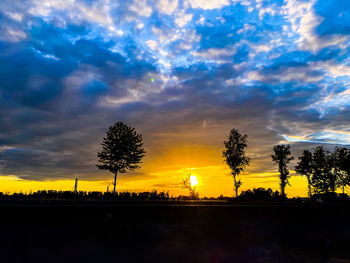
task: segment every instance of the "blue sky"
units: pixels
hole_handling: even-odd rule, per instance
[[[160,0],[100,1],[56,0],[2,0],[0,6],[0,173],[34,180],[68,178],[78,175],[88,178],[96,178],[96,153],[106,128],[115,121],[122,120],[135,127],[143,134],[147,151],[154,158],[159,158],[175,145],[203,145],[220,147],[230,128],[236,127],[250,138],[249,154],[253,159],[256,172],[268,171],[274,168],[269,158],[273,144],[290,143],[296,155],[304,148],[312,148],[315,144],[336,145],[350,145],[350,1],[342,0],[313,1],[297,0]]]

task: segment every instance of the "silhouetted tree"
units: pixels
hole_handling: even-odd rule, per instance
[[[334,172],[337,179],[336,185],[342,189],[343,195],[345,192],[345,188],[350,185],[350,150],[344,147],[336,147],[334,153],[333,152],[334,166]]]
[[[104,170],[108,170],[114,174],[114,185],[113,192],[115,195],[116,189],[116,184],[117,176],[118,172],[123,173],[127,170],[134,170],[140,168],[139,164],[144,156],[145,156],[145,152],[143,148],[142,135],[136,133],[135,129],[130,127],[122,122],[117,122],[112,126],[110,126],[107,132],[107,136],[103,138],[102,144],[102,151],[97,154],[100,164],[97,165],[98,168]]]
[[[336,189],[336,175],[333,170],[334,166],[334,159],[332,154],[324,149],[323,146],[317,146],[314,151],[313,155],[312,166],[313,173],[312,178],[312,183],[317,193],[324,193],[326,194],[330,192],[334,193]]]
[[[223,152],[223,157],[228,166],[231,168],[232,174],[234,181],[235,195],[238,196],[238,189],[242,184],[241,180],[237,178],[247,165],[249,165],[250,158],[245,156],[245,150],[247,146],[247,135],[241,135],[236,129],[232,129],[228,137],[227,141],[224,141],[225,149]]]
[[[191,174],[192,173],[188,172],[183,180],[183,187],[184,189],[188,189],[190,193],[190,199],[195,200],[199,199],[199,194],[196,190],[196,186],[193,186],[191,183]]]
[[[313,174],[312,165],[312,153],[308,150],[304,150],[302,155],[303,156],[299,157],[299,161],[296,166],[295,169],[296,173],[303,176],[306,176],[308,183],[308,194],[310,198],[312,195],[312,172]]]
[[[280,187],[282,196],[285,196],[285,186],[289,183],[288,180],[290,176],[289,177],[288,164],[289,162],[295,158],[291,156],[290,147],[290,145],[277,145],[273,147],[274,155],[271,155],[273,161],[278,165],[280,174]]]

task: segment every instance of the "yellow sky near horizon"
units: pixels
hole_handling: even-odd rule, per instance
[[[188,195],[187,189],[182,189],[182,180],[188,171],[199,179],[197,189],[201,197],[217,197],[221,195],[230,196],[234,195],[233,186],[233,180],[228,167],[223,161],[221,154],[222,149],[219,147],[199,145],[180,145],[177,147],[171,147],[162,154],[157,154],[146,157],[141,169],[135,173],[128,172],[124,174],[119,174],[117,182],[117,191],[143,192],[155,190],[160,191],[169,191],[170,196]],[[58,190],[69,191],[73,189],[74,183],[74,178],[68,179],[36,181],[21,179],[16,176],[0,176],[0,191],[12,193],[15,192],[24,192],[28,193],[40,190]],[[240,191],[261,187],[279,190],[279,181],[278,172],[273,171],[254,173],[256,163],[253,159],[248,169],[240,177],[243,183]],[[108,185],[111,192],[112,188],[113,175],[106,172],[101,172],[96,169],[96,176],[90,180],[78,175],[79,181],[78,190],[83,191],[99,191],[106,192]],[[307,183],[306,178],[299,176],[292,176],[290,180],[291,186],[287,186],[286,191],[289,197],[303,196],[307,196]],[[291,168],[291,175],[295,174]]]
[[[182,189],[182,180],[188,170],[198,178],[198,182],[197,189],[201,197],[217,197],[221,195],[230,196],[234,195],[232,177],[227,174],[228,170],[223,165],[220,167],[214,166],[200,167],[189,169],[184,169],[154,173],[152,176],[127,176],[127,174],[119,177],[117,181],[117,191],[122,192],[126,191],[135,192],[142,192],[155,190],[160,191],[169,191],[170,196],[188,195],[187,189]],[[0,192],[7,192],[12,193],[17,192],[23,192],[28,193],[40,190],[53,190],[72,191],[74,184],[74,179],[68,180],[58,180],[36,181],[21,179],[15,176],[0,176]],[[257,174],[243,174],[241,177],[243,184],[240,191],[261,187],[279,190],[279,182],[278,173],[270,174],[261,173]],[[95,181],[79,180],[78,185],[78,191],[97,191],[106,192],[108,185],[111,192],[112,184],[113,177],[112,174],[108,180]],[[292,176],[290,180],[291,186],[287,186],[286,191],[289,197],[307,196],[307,189],[306,178],[299,176]]]
[[[151,190],[164,191],[169,191],[170,196],[188,195],[188,191],[182,188],[182,179],[185,174],[183,170],[172,173],[173,181],[165,180],[164,185],[155,178],[136,179],[131,179],[126,176],[118,179],[117,184],[117,191],[122,192],[127,191],[136,192],[153,191]],[[217,171],[217,167],[204,167],[192,169],[192,174],[198,178],[198,184],[197,189],[201,197],[217,197],[221,195],[230,196],[234,195],[233,188],[233,182],[231,177],[226,175],[216,176],[212,176],[210,172]],[[74,184],[74,180],[54,180],[40,181],[24,180],[14,176],[0,176],[0,192],[8,193],[21,192],[28,193],[40,190],[53,190],[72,191]],[[266,178],[264,174],[253,174],[251,175],[245,175],[241,176],[243,184],[240,191],[261,187],[268,188],[275,190],[279,190],[279,180],[278,175]],[[299,176],[292,176],[290,180],[291,186],[287,186],[286,190],[289,197],[307,196],[306,179]],[[78,191],[98,191],[105,192],[110,184],[109,190],[112,191],[112,175],[110,180],[102,181],[94,181],[78,180]],[[170,172],[161,173],[167,179]]]

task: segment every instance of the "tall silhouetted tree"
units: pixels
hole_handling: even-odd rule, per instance
[[[114,174],[114,185],[113,192],[115,195],[116,189],[116,183],[118,172],[123,173],[127,170],[134,170],[140,168],[139,164],[140,164],[142,159],[145,155],[145,152],[143,148],[142,135],[136,133],[135,129],[130,127],[122,122],[116,122],[114,125],[109,127],[106,137],[103,138],[102,144],[102,151],[97,153],[98,160],[101,164],[96,165],[98,168],[104,170],[108,170]]]
[[[225,149],[223,152],[223,157],[228,166],[231,168],[232,174],[234,181],[235,195],[238,196],[238,188],[242,185],[241,180],[237,178],[244,169],[249,163],[250,159],[245,156],[245,150],[247,146],[247,135],[241,135],[236,129],[232,129],[228,137],[227,141],[224,141]]]
[[[334,159],[332,154],[324,149],[323,146],[317,146],[314,151],[313,155],[312,168],[313,172],[312,179],[312,183],[317,193],[326,193],[326,194],[330,192],[334,193],[336,189],[336,175],[333,170],[334,166]]]
[[[296,173],[303,176],[306,176],[308,183],[308,194],[310,198],[312,195],[312,172],[313,174],[312,165],[312,153],[308,150],[304,150],[302,155],[303,156],[299,157],[299,161],[296,166],[295,169]]]
[[[290,147],[290,145],[277,145],[273,147],[274,155],[271,155],[273,161],[277,164],[279,168],[280,178],[280,187],[282,196],[285,196],[285,188],[288,183],[289,176],[288,165],[289,162],[295,158],[291,156]]]
[[[344,147],[336,147],[334,153],[333,152],[334,166],[334,174],[335,172],[337,182],[336,183],[339,188],[340,186],[344,195],[345,192],[345,188],[350,185],[350,150]]]

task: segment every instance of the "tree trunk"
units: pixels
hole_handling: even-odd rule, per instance
[[[235,196],[238,197],[238,190],[236,178],[236,175],[233,175],[234,182],[235,192]]]
[[[117,176],[117,172],[115,172],[114,182],[113,193],[114,194],[116,194],[116,186]]]
[[[286,184],[284,180],[281,178],[280,188],[281,192],[281,194],[284,198],[286,196],[285,193],[285,188]]]
[[[308,194],[310,198],[312,197],[311,186],[311,181],[309,176],[307,177],[308,181]]]

